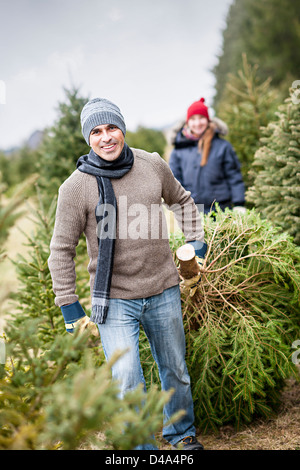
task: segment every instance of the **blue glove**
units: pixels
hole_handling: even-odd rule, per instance
[[[80,301],[76,301],[76,302],[71,304],[62,306],[61,309],[64,318],[65,324],[66,329],[68,333],[73,333],[76,326],[76,322],[86,316],[86,315],[82,307],[79,302]]]

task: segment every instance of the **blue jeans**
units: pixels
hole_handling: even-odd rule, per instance
[[[164,423],[178,410],[184,409],[186,413],[180,421],[163,427],[163,437],[173,445],[185,437],[195,435],[193,403],[190,384],[190,380],[185,361],[185,337],[182,318],[180,290],[178,285],[165,290],[161,294],[146,298],[129,300],[119,299],[110,299],[109,309],[106,323],[98,325],[105,356],[108,361],[116,349],[123,350],[130,348],[112,367],[112,377],[120,382],[121,397],[128,391],[136,388],[139,383],[145,383],[139,355],[139,338],[140,324],[142,325],[149,341],[153,356],[158,366],[162,389],[167,390],[174,387],[175,391],[170,400],[164,407]],[[136,449],[150,449],[155,447],[140,446]]]

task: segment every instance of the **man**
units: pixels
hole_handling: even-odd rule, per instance
[[[204,234],[197,208],[190,196],[175,178],[168,166],[158,154],[130,148],[125,142],[126,126],[119,108],[108,100],[97,98],[86,103],[80,115],[83,135],[91,150],[89,154],[79,158],[76,171],[60,186],[55,226],[50,248],[49,267],[51,272],[56,305],[61,307],[68,331],[72,331],[75,322],[86,316],[75,293],[75,250],[80,236],[84,231],[90,262],[88,267],[92,297],[92,312],[90,320],[98,326],[105,355],[108,360],[116,349],[123,350],[129,349],[112,368],[112,376],[120,382],[121,396],[144,381],[139,355],[139,328],[141,323],[149,340],[153,355],[158,365],[162,388],[167,390],[173,387],[175,391],[164,410],[166,420],[181,408],[187,412],[180,421],[164,427],[163,436],[176,448],[180,442],[186,450],[199,450],[203,448],[195,437],[193,406],[189,376],[185,361],[185,340],[182,319],[178,273],[170,250],[165,218],[162,208],[162,201],[171,208],[188,241],[195,244],[198,256],[204,256],[207,247],[203,240]],[[137,449],[154,449],[149,444]]]

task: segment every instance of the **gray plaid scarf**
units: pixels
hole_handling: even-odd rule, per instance
[[[119,157],[115,160],[110,162],[105,160],[100,157],[91,149],[88,155],[81,156],[77,162],[77,167],[81,172],[90,174],[95,176],[97,180],[99,192],[99,200],[95,212],[97,222],[98,254],[97,265],[92,300],[92,312],[90,320],[95,323],[105,323],[109,306],[110,291],[116,231],[117,203],[110,178],[121,178],[130,170],[133,164],[133,154],[126,142]],[[111,213],[112,206],[114,209],[114,215],[113,219],[109,218],[109,234],[105,229],[104,218]]]

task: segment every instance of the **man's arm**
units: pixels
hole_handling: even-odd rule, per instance
[[[200,269],[203,265],[205,256],[207,249],[207,245],[204,240],[204,232],[200,215],[197,207],[191,197],[190,192],[185,190],[179,182],[175,179],[166,163],[164,162],[162,170],[163,170],[164,179],[163,184],[163,198],[173,212],[178,224],[185,236],[187,245],[192,245],[196,263],[199,267],[197,275],[188,280],[184,280],[182,284],[190,289],[190,295],[193,296],[197,288],[197,283],[199,282],[201,275]]]
[[[53,284],[53,290],[55,294],[55,304],[60,307],[64,316],[66,324],[74,322],[85,315],[83,310],[78,301],[78,297],[75,293],[76,287],[76,281],[75,264],[74,260],[79,239],[84,230],[86,222],[85,200],[84,189],[84,182],[83,178],[79,176],[70,178],[60,187],[58,199],[54,230],[50,245],[50,255],[48,262]]]

